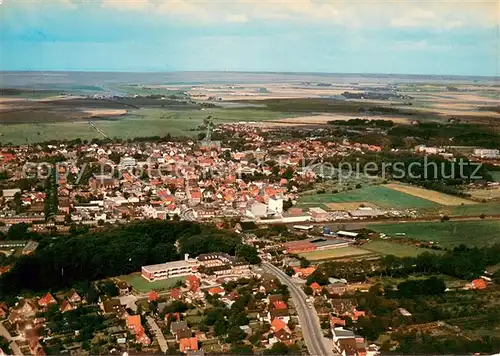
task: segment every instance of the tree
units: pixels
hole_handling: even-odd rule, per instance
[[[313,295],[313,291],[311,287],[307,285],[304,288],[304,293],[309,296]]]
[[[106,280],[99,285],[99,289],[108,296],[111,297],[115,297],[119,295],[119,291],[118,288],[114,282],[110,280]]]
[[[236,256],[242,258],[251,264],[260,264],[261,260],[261,259],[258,254],[258,252],[256,248],[252,246],[244,244],[243,244],[236,246]]]
[[[229,343],[236,343],[245,339],[246,337],[246,333],[238,326],[233,326],[228,330],[228,334],[226,338],[226,342]]]
[[[242,344],[238,343],[240,344],[235,344],[231,346],[230,353],[233,354],[248,355],[252,355],[253,353],[253,348],[249,345]]]
[[[287,265],[285,268],[285,270],[284,270],[287,275],[289,276],[293,276],[295,273],[294,269],[290,266]]]
[[[306,268],[310,266],[311,262],[305,258],[304,257],[300,257],[300,267],[302,268]]]
[[[15,224],[10,227],[7,233],[6,239],[9,240],[24,240],[29,239],[28,229],[29,225],[25,223],[17,223],[19,224]]]

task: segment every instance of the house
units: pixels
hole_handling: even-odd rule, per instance
[[[100,306],[104,314],[119,313],[122,308],[121,304],[119,299],[109,299],[100,303]]]
[[[273,309],[268,312],[268,319],[272,321],[275,319],[278,319],[283,321],[286,323],[288,323],[290,319],[289,309]]]
[[[124,281],[120,281],[116,283],[119,293],[120,296],[124,296],[128,295],[130,291],[130,287],[129,284]]]
[[[294,273],[295,271],[295,276],[305,279],[306,278],[313,273],[316,269],[316,267],[312,266],[304,268],[294,267],[293,266]]]
[[[274,335],[273,339],[277,339],[276,340],[277,342],[281,342],[289,345],[293,343],[293,336],[290,331],[289,331],[285,328],[284,328],[274,333]],[[270,343],[274,343],[274,340],[273,341]]]
[[[343,356],[366,356],[366,348],[364,338],[355,335],[352,331],[344,329],[341,327],[332,327],[333,345],[334,352]]]
[[[287,328],[287,323],[279,319],[274,319],[271,323],[271,329],[273,332],[277,332],[285,328]]]
[[[30,317],[34,316],[38,310],[37,306],[32,302],[25,299],[21,299],[14,308],[14,310],[19,316],[27,318]]]
[[[76,309],[76,307],[71,304],[72,303],[67,300],[64,300],[60,307],[60,310],[62,313]]]
[[[477,290],[485,289],[487,286],[487,284],[485,280],[483,279],[476,279],[471,282],[472,289],[479,289]]]
[[[82,299],[77,292],[73,290],[73,291],[70,292],[67,298],[68,301],[72,303],[79,303],[83,300]]]
[[[186,285],[189,289],[191,292],[195,292],[199,290],[200,286],[200,279],[194,275],[190,275],[186,277]]]
[[[347,289],[347,284],[345,283],[339,282],[337,283],[332,283],[326,286],[325,288],[328,294],[331,295],[341,295],[345,293]]]
[[[225,292],[223,288],[219,287],[213,287],[208,290],[208,292],[211,296],[218,295],[223,295]]]
[[[322,292],[322,288],[317,282],[313,282],[310,286],[313,292],[313,295],[318,295]]]
[[[197,351],[199,350],[198,345],[198,339],[195,337],[191,337],[189,338],[184,338],[180,340],[179,346],[179,350],[184,353],[188,352],[189,351]]]
[[[52,305],[57,304],[57,300],[53,297],[51,293],[48,293],[38,300],[38,305],[42,307],[46,307]]]
[[[176,333],[180,330],[184,330],[188,329],[189,331],[189,328],[186,322],[187,321],[175,321],[170,324],[170,331],[172,335],[176,335]]]
[[[337,326],[344,326],[346,325],[346,321],[337,317],[333,316],[332,316],[330,320],[330,324],[332,328],[333,328]]]
[[[36,338],[32,338],[34,339],[30,339],[28,344],[31,355],[36,356],[45,356],[46,354],[43,349],[39,342]]]
[[[142,327],[141,319],[140,315],[134,315],[126,317],[126,321],[127,327],[132,331],[133,331],[136,337],[136,342],[145,346],[147,346],[151,344],[151,340],[150,339],[145,332],[145,330],[143,326]]]
[[[238,222],[234,227],[234,231],[237,233],[247,232],[259,229],[256,223],[252,221],[241,221],[243,222]]]

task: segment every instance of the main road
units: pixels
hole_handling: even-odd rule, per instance
[[[334,355],[333,348],[329,348],[326,344],[316,311],[313,307],[308,307],[306,300],[307,297],[301,288],[294,284],[291,278],[280,269],[267,262],[263,262],[262,267],[268,272],[278,277],[279,280],[288,287],[291,296],[298,314],[299,319],[303,335],[310,355],[319,356],[323,356]]]

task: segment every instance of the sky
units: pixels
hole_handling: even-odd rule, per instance
[[[500,76],[500,1],[496,0],[321,0],[4,0],[0,0],[0,70],[89,71],[237,71],[434,74]]]

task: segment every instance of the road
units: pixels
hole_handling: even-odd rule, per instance
[[[9,346],[15,356],[21,356],[23,355],[15,340],[12,337],[8,331],[3,324],[3,322],[0,322],[0,335],[5,337],[9,342]]]
[[[323,356],[334,355],[332,347],[330,348],[326,345],[324,336],[320,326],[319,319],[315,309],[308,306],[306,302],[307,297],[301,288],[294,284],[291,278],[280,269],[267,262],[263,262],[262,267],[268,272],[278,277],[278,278],[283,284],[287,285],[291,296],[298,314],[299,319],[303,335],[310,355],[319,356]]]
[[[148,316],[146,316],[146,320],[149,325],[150,329],[153,333],[158,341],[161,351],[164,353],[168,350],[168,345],[162,331],[156,322],[152,317]]]

